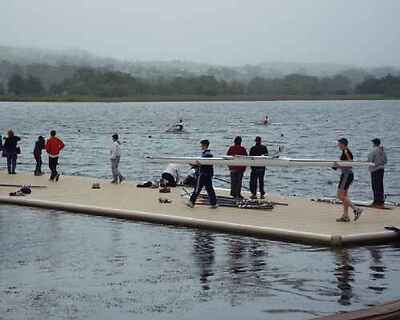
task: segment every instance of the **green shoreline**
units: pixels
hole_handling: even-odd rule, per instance
[[[345,100],[400,100],[400,97],[389,97],[381,95],[347,95],[325,96],[253,96],[203,96],[189,95],[187,96],[148,96],[126,97],[115,97],[111,98],[87,96],[54,96],[26,97],[4,96],[0,97],[0,102],[203,102],[242,101],[246,102],[263,101],[322,101]]]

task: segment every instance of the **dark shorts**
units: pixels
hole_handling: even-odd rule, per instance
[[[176,186],[176,182],[174,178],[171,174],[165,172],[163,173],[162,174],[162,178],[167,181],[167,187],[174,187]]]
[[[352,183],[353,183],[354,177],[354,176],[353,172],[347,172],[341,174],[340,179],[338,186],[338,190],[341,191],[347,191]]]

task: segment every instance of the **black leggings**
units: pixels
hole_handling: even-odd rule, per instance
[[[51,174],[50,179],[53,180],[55,179],[58,174],[57,170],[58,162],[58,157],[52,158],[54,157],[49,157],[49,169],[51,170]]]

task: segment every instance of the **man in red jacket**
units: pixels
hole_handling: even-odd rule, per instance
[[[50,137],[47,141],[46,143],[46,147],[45,147],[49,157],[49,167],[51,171],[50,181],[58,181],[60,176],[57,170],[59,154],[64,147],[64,144],[62,140],[57,137],[56,136],[56,132],[57,131],[53,130],[50,133]]]
[[[246,169],[246,166],[229,166],[231,181],[231,196],[237,199],[243,198],[241,194],[243,176]],[[243,156],[247,156],[247,151],[242,145],[241,147],[242,139],[239,135],[234,140],[234,145],[230,146],[228,150],[227,155],[234,156],[242,155]]]

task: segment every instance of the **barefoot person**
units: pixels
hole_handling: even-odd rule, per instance
[[[110,155],[111,167],[113,179],[111,183],[115,184],[120,183],[126,179],[122,176],[122,175],[119,170],[119,166],[121,155],[121,151],[119,138],[118,134],[113,134],[112,137],[112,143],[110,151]]]
[[[354,215],[354,221],[357,221],[362,213],[362,209],[355,207],[348,196],[348,191],[354,179],[352,168],[349,163],[349,167],[340,167],[341,173],[340,179],[338,187],[337,196],[342,202],[343,206],[343,215],[335,221],[340,222],[350,222],[349,212],[349,207],[352,208]],[[348,147],[348,141],[345,137],[338,140],[338,147],[342,152],[340,160],[345,161],[353,161],[353,156],[351,152]]]
[[[212,180],[214,174],[213,165],[199,165],[199,172],[196,185],[194,190],[187,205],[189,207],[193,208],[198,197],[204,187],[206,189],[211,207],[212,208],[217,208],[217,204],[216,195],[213,187]],[[209,158],[214,157],[209,149],[209,140],[203,140],[200,142],[202,151],[202,157]]]
[[[50,181],[58,181],[60,176],[60,175],[57,171],[58,162],[60,153],[61,151],[64,147],[65,146],[63,142],[60,138],[56,137],[56,133],[55,129],[50,131],[50,136],[47,141],[46,144],[45,148],[47,153],[49,157],[49,168],[51,172],[50,179]]]
[[[371,176],[371,181],[374,199],[372,206],[380,208],[384,206],[385,199],[384,192],[384,186],[383,182],[384,174],[384,168],[387,162],[387,157],[385,152],[383,146],[381,146],[381,139],[376,138],[371,141],[373,143],[373,147],[372,151],[368,154],[368,161],[374,163],[374,165],[369,167],[369,169]]]

